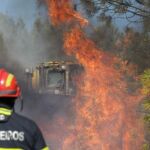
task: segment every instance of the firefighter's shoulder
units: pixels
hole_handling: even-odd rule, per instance
[[[48,150],[49,150],[48,147],[47,147],[41,131],[37,125],[34,121],[26,117],[16,113],[13,113],[12,117],[11,117],[9,122],[10,122],[11,125],[13,125],[13,127],[19,131],[23,131],[25,135],[25,136],[30,143],[31,140],[34,144],[35,149]]]
[[[34,133],[37,131],[38,127],[36,123],[32,120],[24,116],[17,113],[14,113],[11,118],[11,119],[18,127],[19,128],[25,129],[26,131]]]

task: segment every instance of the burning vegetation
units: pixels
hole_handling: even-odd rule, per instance
[[[132,84],[132,82],[127,82],[126,75],[132,76],[133,78],[134,70],[138,68],[142,71],[150,66],[149,59],[149,37],[145,34],[148,29],[143,27],[144,33],[138,33],[131,29],[126,29],[121,38],[119,31],[111,26],[110,19],[107,24],[110,25],[98,26],[97,30],[94,29],[92,36],[93,40],[90,39],[85,32],[90,23],[77,12],[74,9],[72,2],[74,0],[36,0],[43,6],[46,2],[49,18],[50,22],[47,20],[47,14],[44,21],[41,16],[35,20],[33,27],[29,32],[25,26],[23,20],[16,22],[6,16],[0,14],[0,64],[3,68],[5,66],[14,72],[14,73],[19,75],[19,79],[24,82],[23,75],[20,73],[24,67],[35,65],[40,62],[52,60],[63,60],[76,58],[77,62],[84,67],[84,71],[80,76],[76,76],[75,80],[77,83],[77,94],[72,100],[61,97],[57,98],[49,95],[34,99],[28,95],[25,102],[24,114],[29,116],[38,122],[43,130],[46,139],[51,149],[66,150],[141,150],[144,137],[143,120],[140,120],[138,109],[139,102],[143,97],[139,91],[129,91],[128,84]],[[116,53],[127,61],[123,61],[107,52],[112,51]],[[62,49],[64,49],[67,56],[63,53]],[[133,61],[136,65],[130,65]],[[7,21],[2,21],[4,17]],[[108,33],[104,34],[106,30]]]
[[[143,126],[138,115],[137,111],[137,107],[141,99],[141,95],[137,92],[130,94],[127,91],[127,85],[124,79],[121,68],[117,69],[115,67],[117,58],[105,52],[101,49],[98,49],[94,43],[88,38],[84,32],[83,28],[88,24],[88,21],[85,19],[78,13],[74,11],[69,0],[47,0],[46,2],[48,7],[49,15],[51,21],[54,26],[58,26],[63,25],[68,27],[68,30],[64,34],[64,48],[67,55],[74,55],[77,60],[84,68],[84,73],[79,77],[78,82],[78,91],[76,96],[73,100],[74,108],[75,112],[74,117],[71,124],[66,122],[64,122],[65,129],[67,129],[67,133],[65,138],[63,140],[61,147],[58,149],[67,150],[122,150],[140,150],[143,142]]]

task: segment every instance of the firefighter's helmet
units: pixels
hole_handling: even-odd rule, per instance
[[[1,99],[3,97],[8,98],[12,98],[10,97],[14,98],[18,98],[20,96],[21,92],[20,93],[20,88],[14,75],[8,72],[4,69],[0,69],[0,95]]]

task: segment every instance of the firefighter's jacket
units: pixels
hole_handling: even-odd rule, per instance
[[[40,130],[34,122],[24,117],[17,114],[12,110],[0,107],[0,150],[49,150],[47,146],[46,145]]]

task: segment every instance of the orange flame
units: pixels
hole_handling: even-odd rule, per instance
[[[80,16],[80,14],[74,11],[71,6],[70,0],[59,0],[61,1],[55,0],[47,0],[49,15],[52,21],[53,25],[58,25],[64,23],[69,23],[75,21],[81,22],[80,23],[81,25],[85,25],[88,24],[88,21]]]
[[[61,149],[64,150],[137,150],[141,149],[141,145],[143,141],[143,128],[142,123],[139,122],[138,115],[136,109],[141,98],[139,94],[135,93],[131,95],[127,92],[127,88],[126,83],[123,79],[122,73],[113,66],[115,66],[116,58],[106,53],[102,50],[97,48],[95,44],[88,38],[86,36],[84,32],[82,31],[81,26],[86,26],[87,20],[83,18],[76,12],[72,8],[69,0],[47,0],[49,11],[49,15],[54,25],[67,24],[73,24],[66,34],[64,34],[64,46],[65,50],[68,55],[74,55],[79,62],[79,63],[83,65],[85,70],[80,78],[80,82],[78,82],[78,91],[77,95],[74,100],[76,112],[75,118],[75,122],[73,124],[73,128],[69,128],[70,134],[64,141]]]

